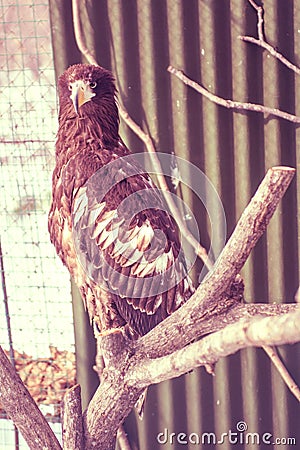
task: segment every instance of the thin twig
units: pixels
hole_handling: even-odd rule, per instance
[[[159,185],[162,191],[168,193],[169,189],[159,160],[156,154],[156,150],[153,141],[149,135],[143,131],[140,127],[129,115],[127,111],[123,106],[119,104],[119,111],[121,116],[129,127],[144,143],[147,150],[153,157],[152,162]],[[169,207],[172,214],[184,236],[194,249],[199,258],[201,259],[209,271],[213,267],[213,263],[210,259],[205,248],[198,242],[187,228],[175,203],[170,195],[166,195],[165,199]]]
[[[280,358],[275,347],[269,346],[263,346],[264,351],[265,351],[275,366],[279,373],[282,378],[292,393],[297,399],[300,403],[300,390],[295,381],[292,377],[283,363]]]
[[[87,47],[85,43],[84,36],[80,19],[80,12],[79,14],[80,7],[80,3],[82,4],[83,3],[78,0],[72,0],[73,22],[74,29],[76,42],[80,51],[85,57],[89,63],[94,65],[98,65],[98,64],[94,56]]]
[[[263,30],[264,25],[264,21],[263,16],[264,12],[263,7],[256,4],[254,0],[249,0],[249,2],[253,8],[257,11],[257,15],[258,19],[257,24],[258,36],[260,40],[264,40],[264,28]]]
[[[281,53],[276,50],[269,44],[266,41],[254,38],[255,37],[247,36],[238,36],[239,39],[243,41],[252,43],[258,45],[258,46],[263,48],[268,51],[271,55],[277,59],[283,64],[293,71],[298,75],[300,74],[300,68],[299,68],[284,57]]]
[[[257,13],[257,21],[258,39],[250,36],[239,36],[238,38],[243,41],[253,43],[266,50],[274,57],[287,67],[294,72],[299,75],[300,73],[300,68],[292,63],[273,47],[267,43],[264,37],[264,22],[263,15],[264,11],[262,6],[257,5],[253,0],[249,0],[249,2],[256,11]]]
[[[264,114],[268,114],[279,117],[294,123],[300,123],[300,117],[291,114],[280,110],[279,109],[267,107],[263,105],[246,102],[240,102],[222,98],[212,93],[202,86],[196,82],[187,77],[182,71],[170,65],[167,70],[181,80],[185,84],[191,87],[214,103],[225,107],[229,109],[247,110],[252,111],[259,112]]]

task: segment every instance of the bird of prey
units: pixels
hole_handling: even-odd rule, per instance
[[[102,334],[117,329],[124,329],[132,336],[140,336],[145,334],[179,307],[190,297],[194,289],[187,272],[185,259],[182,251],[179,232],[176,223],[167,210],[160,193],[146,172],[136,161],[134,156],[125,145],[119,135],[119,119],[116,97],[115,81],[111,72],[99,66],[78,64],[68,68],[60,77],[58,82],[59,102],[59,126],[56,145],[56,163],[52,180],[52,201],[48,223],[51,240],[58,254],[69,270],[80,290],[91,320],[95,322]]]

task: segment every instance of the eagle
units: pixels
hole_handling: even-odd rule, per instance
[[[69,67],[58,79],[59,107],[59,125],[56,143],[56,163],[52,178],[52,201],[48,219],[48,226],[51,240],[58,254],[78,286],[91,321],[96,324],[101,334],[120,329],[135,337],[144,335],[188,300],[195,290],[189,277],[178,228],[176,222],[168,211],[160,191],[124,143],[119,134],[119,118],[114,77],[111,72],[99,66],[84,64],[77,64]]]

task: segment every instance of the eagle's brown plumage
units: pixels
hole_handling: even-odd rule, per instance
[[[118,133],[119,119],[115,97],[116,91],[113,76],[109,71],[97,66],[78,64],[68,68],[59,79],[58,85],[60,106],[59,117],[59,127],[56,146],[56,164],[53,174],[53,190],[52,203],[49,215],[49,233],[58,253],[79,287],[91,319],[96,320],[101,331],[126,325],[131,332],[143,335],[175,310],[190,297],[193,287],[187,275],[176,224],[167,212],[160,195],[148,175],[141,170],[120,138]]]

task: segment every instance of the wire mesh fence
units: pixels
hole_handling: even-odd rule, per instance
[[[59,422],[59,406],[63,393],[75,380],[74,342],[69,275],[58,260],[50,243],[47,228],[47,217],[50,201],[51,173],[54,162],[54,144],[57,120],[56,93],[49,20],[49,6],[47,1],[0,0],[0,67],[1,71],[0,136],[0,177],[1,193],[0,202],[1,274],[2,280],[0,310],[0,343],[7,353],[35,399],[51,422]],[[0,404],[0,449],[27,448],[21,437],[16,436],[12,423],[8,421]],[[56,423],[54,427],[59,434],[60,425]]]

